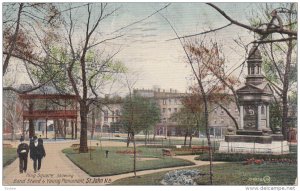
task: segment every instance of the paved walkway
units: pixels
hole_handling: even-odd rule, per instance
[[[46,157],[42,161],[42,167],[40,171],[36,173],[33,172],[33,161],[29,158],[27,172],[22,174],[19,173],[18,165],[19,161],[18,159],[8,166],[3,169],[3,185],[9,186],[18,185],[85,185],[103,185],[108,184],[114,181],[119,179],[133,176],[133,173],[128,173],[119,175],[100,177],[91,177],[71,162],[61,151],[62,149],[70,147],[73,143],[80,143],[77,141],[71,141],[69,142],[63,142],[49,143],[45,142]],[[141,175],[153,173],[162,171],[179,169],[187,167],[178,167],[158,169],[154,170],[138,171],[136,175]],[[194,155],[190,156],[175,156],[175,158],[180,158],[188,160],[194,162],[196,166],[206,165],[210,162],[202,161],[194,161]],[[124,146],[124,143],[120,142],[113,142],[103,141],[101,146]],[[12,145],[17,147],[17,143],[13,143]],[[96,141],[91,144],[96,146]]]

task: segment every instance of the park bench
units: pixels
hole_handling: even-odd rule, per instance
[[[202,152],[203,153],[205,151],[209,151],[209,147],[207,146],[192,146],[192,154],[196,154],[198,152]]]
[[[162,152],[163,156],[173,156],[172,150],[170,149],[162,149]]]
[[[74,144],[70,146],[72,147],[74,151],[78,151],[79,153],[79,150],[80,144]],[[93,151],[97,150],[93,147],[88,147],[88,151],[91,152],[89,151]]]
[[[80,144],[73,144],[72,143],[71,148],[79,148],[80,146]]]

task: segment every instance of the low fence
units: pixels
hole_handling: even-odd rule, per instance
[[[226,142],[222,142],[219,147],[218,150],[219,152],[228,153],[244,153],[263,154],[285,154],[290,153],[297,152],[297,149],[293,149],[293,151],[290,151],[290,144],[286,141],[282,141],[278,142],[274,142],[271,144],[262,144],[254,142],[252,143],[244,143]]]

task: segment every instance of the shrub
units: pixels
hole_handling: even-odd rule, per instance
[[[277,160],[281,160],[285,159],[295,161],[297,160],[297,155],[293,153],[280,155],[263,154],[239,153],[214,153],[213,156],[213,161],[225,161],[232,162],[245,161],[249,159],[257,159],[267,161]],[[208,154],[204,154],[197,157],[196,156],[195,160],[209,161],[209,157]]]

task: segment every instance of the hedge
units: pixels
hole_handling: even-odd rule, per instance
[[[265,154],[253,154],[249,153],[245,154],[239,153],[214,153],[213,156],[213,161],[223,161],[232,162],[245,161],[252,158],[257,159],[269,160],[276,159],[274,160],[282,159],[286,159],[297,160],[297,154],[293,153],[279,155]],[[194,159],[196,160],[209,161],[209,156],[206,152],[205,154],[199,156]]]

